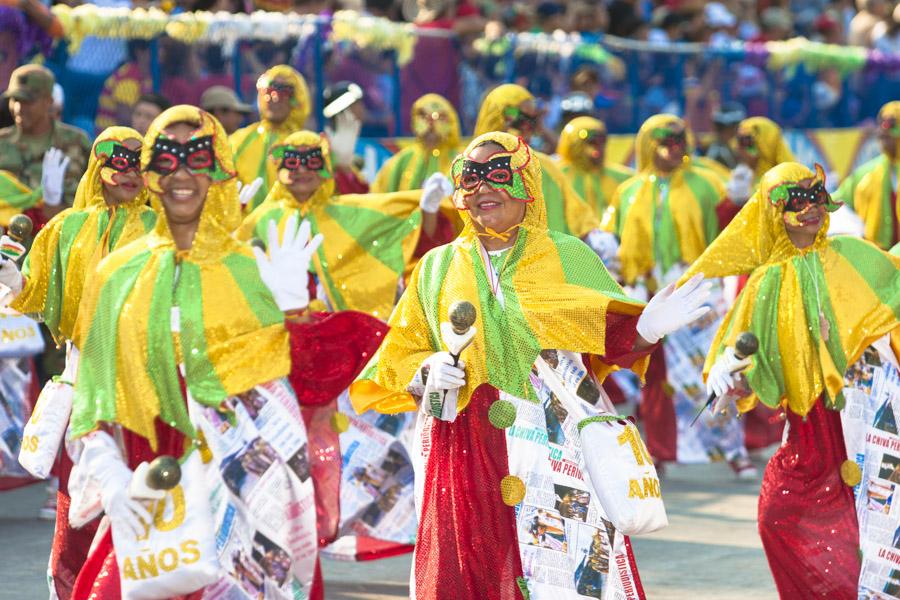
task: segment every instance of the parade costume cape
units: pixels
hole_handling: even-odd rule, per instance
[[[393,192],[420,189],[427,178],[434,173],[449,173],[452,161],[460,151],[460,127],[458,115],[452,105],[439,94],[425,94],[412,105],[412,113],[427,107],[431,107],[447,119],[449,135],[441,140],[437,148],[429,150],[418,139],[394,155],[382,166],[370,187],[371,191],[376,193]]]
[[[542,169],[542,194],[546,204],[547,224],[550,229],[583,238],[590,231],[600,228],[600,222],[590,205],[581,198],[553,159],[547,155],[531,149],[532,155],[537,158]],[[508,127],[505,113],[511,109],[517,109],[519,105],[529,100],[534,100],[534,96],[524,88],[515,84],[503,84],[488,93],[483,102],[478,115],[474,132],[475,136],[495,131],[505,131]]]
[[[145,138],[141,162],[144,169],[151,161],[155,139],[169,126],[181,122],[200,123],[195,137],[211,135],[217,163],[191,250],[178,251],[161,207],[154,231],[108,256],[98,267],[95,284],[86,289],[74,341],[82,351],[71,421],[73,438],[95,430],[101,423],[117,423],[147,439],[154,450],[157,442],[155,418],[191,437],[193,432],[179,384],[179,364],[184,364],[184,380],[192,397],[202,405],[217,406],[226,398],[287,374],[290,369],[289,336],[284,323],[284,316],[261,278],[250,246],[233,239],[231,232],[240,224],[241,210],[233,177],[233,164],[224,129],[211,115],[192,106],[178,106],[168,109],[153,122]],[[172,307],[177,307],[181,331],[173,331]],[[150,182],[151,199],[157,206],[161,201]]]
[[[278,125],[264,119],[235,131],[228,139],[234,158],[238,180],[246,186],[258,177],[263,179],[263,184],[255,196],[248,204],[247,211],[257,207],[265,198],[267,192],[277,179],[277,165],[273,165],[268,159],[270,150],[293,132],[303,129],[311,109],[311,100],[305,79],[294,69],[286,65],[278,65],[269,69],[261,76],[259,85],[279,78],[288,81],[294,88],[291,111],[286,120]],[[258,103],[260,114],[263,115],[263,100],[260,96]]]
[[[557,151],[560,158],[560,169],[584,201],[591,205],[597,218],[601,219],[618,186],[634,174],[633,170],[620,165],[597,165],[587,157],[592,148],[584,141],[593,131],[605,135],[606,129],[604,122],[591,117],[577,117],[569,122],[564,128],[560,136]]]
[[[39,205],[42,201],[42,190],[39,188],[32,190],[10,172],[5,170],[0,170],[0,225],[7,226],[11,218],[34,206]]]
[[[666,179],[659,176],[653,162],[660,142],[654,137],[655,130],[683,124],[675,115],[662,114],[651,117],[643,124],[636,137],[636,143],[638,174],[620,185],[612,202],[603,219],[603,228],[616,234],[621,241],[619,252],[622,276],[625,282],[631,284],[638,278],[648,274],[658,262],[663,273],[678,262],[690,263],[698,258],[718,233],[719,227],[716,207],[725,195],[724,184],[708,170],[695,167],[689,158]],[[668,180],[669,192],[660,207],[660,184]]]
[[[757,181],[772,168],[784,162],[794,162],[795,158],[784,139],[781,128],[773,121],[765,117],[750,117],[740,122],[736,135],[748,135],[753,137],[758,153],[758,161],[753,173]]]
[[[897,161],[882,152],[879,156],[865,163],[857,169],[842,183],[835,196],[855,211],[864,222],[864,238],[884,249],[890,248],[895,241],[895,223],[900,217],[900,197],[894,198],[892,182],[892,173],[898,171]],[[879,119],[893,118],[900,124],[900,101],[892,101],[883,106],[879,112]],[[895,157],[900,157],[900,137],[895,147]]]
[[[266,242],[268,223],[275,219],[281,233],[292,213],[298,212],[298,224],[304,219],[310,221],[312,234],[321,233],[325,239],[314,256],[312,264],[334,310],[357,310],[387,320],[396,299],[398,280],[411,260],[421,231],[420,190],[389,194],[358,194],[336,195],[328,141],[315,132],[301,131],[286,137],[283,146],[305,146],[321,148],[327,177],[309,200],[300,204],[279,180],[275,183],[264,202],[246,218],[236,234],[240,240],[249,240],[255,237]]]
[[[148,194],[145,188],[131,201],[123,205],[108,206],[105,199],[101,175],[110,143],[143,138],[137,131],[126,127],[112,127],[103,131],[94,142],[87,169],[78,186],[73,207],[65,210],[54,217],[36,236],[23,267],[26,285],[10,306],[21,313],[36,315],[42,319],[57,342],[72,339],[85,284],[103,258],[118,247],[123,246],[148,232],[154,226],[157,216],[154,210],[147,206]]]
[[[625,295],[590,248],[573,237],[548,230],[541,188],[541,169],[527,145],[510,134],[495,132],[476,137],[466,150],[466,155],[485,141],[497,142],[511,154],[511,163],[530,198],[514,246],[507,250],[498,281],[505,302],[502,306],[492,292],[482,252],[482,246],[468,212],[460,211],[466,227],[453,243],[431,250],[418,264],[389,322],[391,328],[377,355],[350,389],[351,401],[358,412],[373,409],[387,414],[417,409],[415,398],[405,390],[426,357],[443,349],[439,323],[448,320],[449,306],[463,299],[475,304],[477,333],[472,344],[461,355],[466,364],[466,384],[459,390],[458,407],[462,411],[482,383],[522,398],[533,399],[534,393],[529,378],[532,366],[541,349],[565,349],[594,355],[594,369],[601,379],[612,369],[596,358],[605,354],[606,314],[638,315],[644,306]],[[632,370],[643,374],[649,357],[638,360]]]
[[[797,163],[783,163],[763,175],[759,190],[682,278],[683,282],[698,272],[710,277],[750,274],[749,280],[732,308],[727,313],[711,347],[704,370],[706,374],[725,347],[732,346],[744,330],[756,334],[760,346],[746,375],[753,394],[738,405],[748,411],[759,400],[771,407],[783,406],[800,416],[807,415],[824,391],[830,406],[840,408],[844,372],[872,342],[896,328],[900,309],[900,260],[881,251],[869,241],[848,237],[827,238],[828,215],[813,245],[800,250],[790,241],[783,223],[783,204],[771,201],[771,193],[780,185],[815,177],[811,170]]]

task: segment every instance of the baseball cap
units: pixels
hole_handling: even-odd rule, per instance
[[[253,107],[248,104],[241,102],[233,90],[225,86],[217,85],[209,88],[202,94],[200,102],[201,109],[208,111],[219,109],[229,109],[238,112],[248,114],[253,112]]]
[[[32,101],[42,97],[48,97],[52,95],[55,79],[53,73],[48,69],[40,65],[29,64],[17,68],[11,74],[7,90],[0,97],[5,100],[11,98],[26,101]]]

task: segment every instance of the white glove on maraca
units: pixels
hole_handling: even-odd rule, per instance
[[[421,370],[427,369],[427,374],[423,399],[423,407],[427,413],[436,418],[447,421],[454,421],[457,415],[456,409],[459,389],[465,384],[465,364],[461,359],[457,366],[453,366],[453,358],[449,352],[439,352],[428,357],[422,364]]]
[[[731,171],[730,178],[726,187],[726,191],[729,199],[734,203],[741,206],[745,204],[752,195],[754,174],[752,170],[745,164],[739,164]]]
[[[51,146],[44,155],[42,165],[42,169],[41,182],[44,204],[52,207],[59,206],[62,202],[63,198],[65,174],[70,161],[70,159],[60,150]]]
[[[638,333],[643,339],[652,344],[657,342],[665,336],[694,321],[709,311],[712,307],[704,305],[710,294],[711,283],[703,283],[703,274],[697,274],[676,290],[673,283],[668,285],[650,299],[639,318],[636,328]]]
[[[422,195],[420,199],[420,208],[427,213],[434,213],[438,212],[442,200],[453,193],[454,187],[451,180],[441,173],[437,172],[429,176],[424,183],[423,188]]]
[[[326,133],[329,139],[333,155],[337,165],[347,167],[351,165],[355,154],[355,150],[361,129],[361,122],[351,111],[345,110],[335,116],[335,128],[326,127]]]
[[[261,278],[270,290],[279,308],[283,311],[302,309],[309,305],[308,277],[308,269],[312,257],[324,238],[320,233],[310,240],[311,227],[309,221],[304,221],[297,227],[297,215],[293,214],[289,217],[285,227],[283,239],[279,242],[278,229],[275,219],[269,222],[268,231],[267,253],[254,245],[253,248]]]
[[[22,291],[24,281],[18,266],[14,260],[5,256],[0,256],[0,284],[4,285],[9,288],[13,295],[17,295]],[[8,244],[18,244],[4,235],[0,239],[0,246],[4,246]],[[24,246],[22,250],[24,254]]]
[[[254,197],[262,186],[263,182],[263,178],[257,178],[245,186],[241,181],[237,181],[237,185],[240,203],[242,207],[245,207]]]
[[[732,347],[727,347],[724,351],[716,360],[711,368],[707,377],[706,388],[708,395],[713,393],[721,399],[725,397],[737,384],[740,376],[739,372],[752,364],[750,356],[743,359],[738,359]]]

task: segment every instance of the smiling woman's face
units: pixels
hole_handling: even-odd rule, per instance
[[[160,177],[159,183],[162,192],[160,196],[169,223],[177,225],[191,225],[199,223],[200,218],[211,182],[210,176],[203,174],[193,174],[185,166],[180,166],[173,173]],[[167,128],[164,132],[167,137],[179,143],[184,144],[190,140],[195,130],[193,125],[185,123],[178,123]]]
[[[489,228],[497,232],[503,232],[508,230],[523,221],[525,214],[526,206],[524,202],[514,199],[504,190],[491,187],[488,183],[481,181],[473,193],[464,196],[463,201],[471,216],[477,230],[483,233]],[[490,141],[474,149],[467,158],[473,162],[482,163],[489,161],[493,154],[504,151],[503,147]]]
[[[112,179],[115,185],[110,185],[105,181],[102,183],[104,192],[104,196],[108,204],[115,205],[127,203],[135,199],[144,187],[144,184],[139,169],[132,169],[125,172],[117,172],[112,175]],[[141,146],[141,141],[136,139],[128,139],[121,143],[130,150],[140,150]]]

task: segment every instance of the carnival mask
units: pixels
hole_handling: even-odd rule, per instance
[[[421,137],[425,135],[431,130],[442,140],[449,138],[451,135],[451,124],[449,116],[445,113],[445,108],[438,103],[429,103],[424,106],[417,107],[412,116],[412,127],[414,135]]]
[[[687,136],[684,128],[660,127],[653,130],[652,135],[653,139],[657,141],[657,153],[663,158],[667,160],[674,154],[679,153],[683,154],[686,150],[687,144]]]
[[[520,107],[514,106],[504,108],[504,116],[507,121],[509,130],[514,133],[529,134],[533,132],[538,128],[540,116],[539,114],[531,114],[524,112]]]
[[[100,179],[108,185],[115,186],[119,184],[112,178],[118,173],[123,174],[131,171],[140,172],[140,148],[133,151],[117,140],[107,140],[97,144],[94,151],[96,159],[104,161],[100,169]]]
[[[313,147],[302,150],[293,146],[280,145],[275,147],[271,152],[272,156],[276,161],[280,161],[278,168],[294,172],[298,171],[303,168],[309,171],[314,171],[321,177],[326,179],[332,177],[327,168],[321,147]]]
[[[292,106],[296,104],[295,93],[295,87],[293,84],[275,80],[269,80],[261,77],[257,84],[257,90],[263,94],[266,102],[278,102],[286,99],[290,101]]]
[[[192,175],[206,175],[213,181],[225,181],[232,176],[222,169],[216,158],[214,147],[214,139],[213,135],[196,136],[183,144],[169,138],[161,133],[154,142],[152,155],[149,164],[145,169],[148,173],[148,187],[154,191],[158,191],[158,178],[173,174],[184,166]]]
[[[751,134],[740,134],[736,136],[737,145],[750,156],[756,156],[758,153],[758,148],[754,136]]]
[[[820,164],[815,164],[816,175],[812,183],[805,187],[796,182],[787,182],[777,186],[769,192],[769,201],[773,204],[783,206],[783,216],[785,223],[796,226],[803,226],[803,217],[816,210],[823,205],[827,211],[832,212],[841,206],[841,203],[835,203],[827,191],[824,171]]]
[[[465,197],[476,193],[483,183],[494,190],[507,192],[510,197],[521,202],[532,202],[533,198],[526,189],[522,172],[530,159],[530,154],[525,148],[524,162],[519,149],[523,147],[520,139],[520,146],[513,152],[504,150],[494,153],[486,162],[477,162],[460,155],[454,162],[451,170],[456,190],[461,196]],[[457,201],[457,207],[461,207],[462,203]]]
[[[882,131],[894,138],[900,138],[900,125],[894,117],[887,117],[880,120],[879,127]]]

